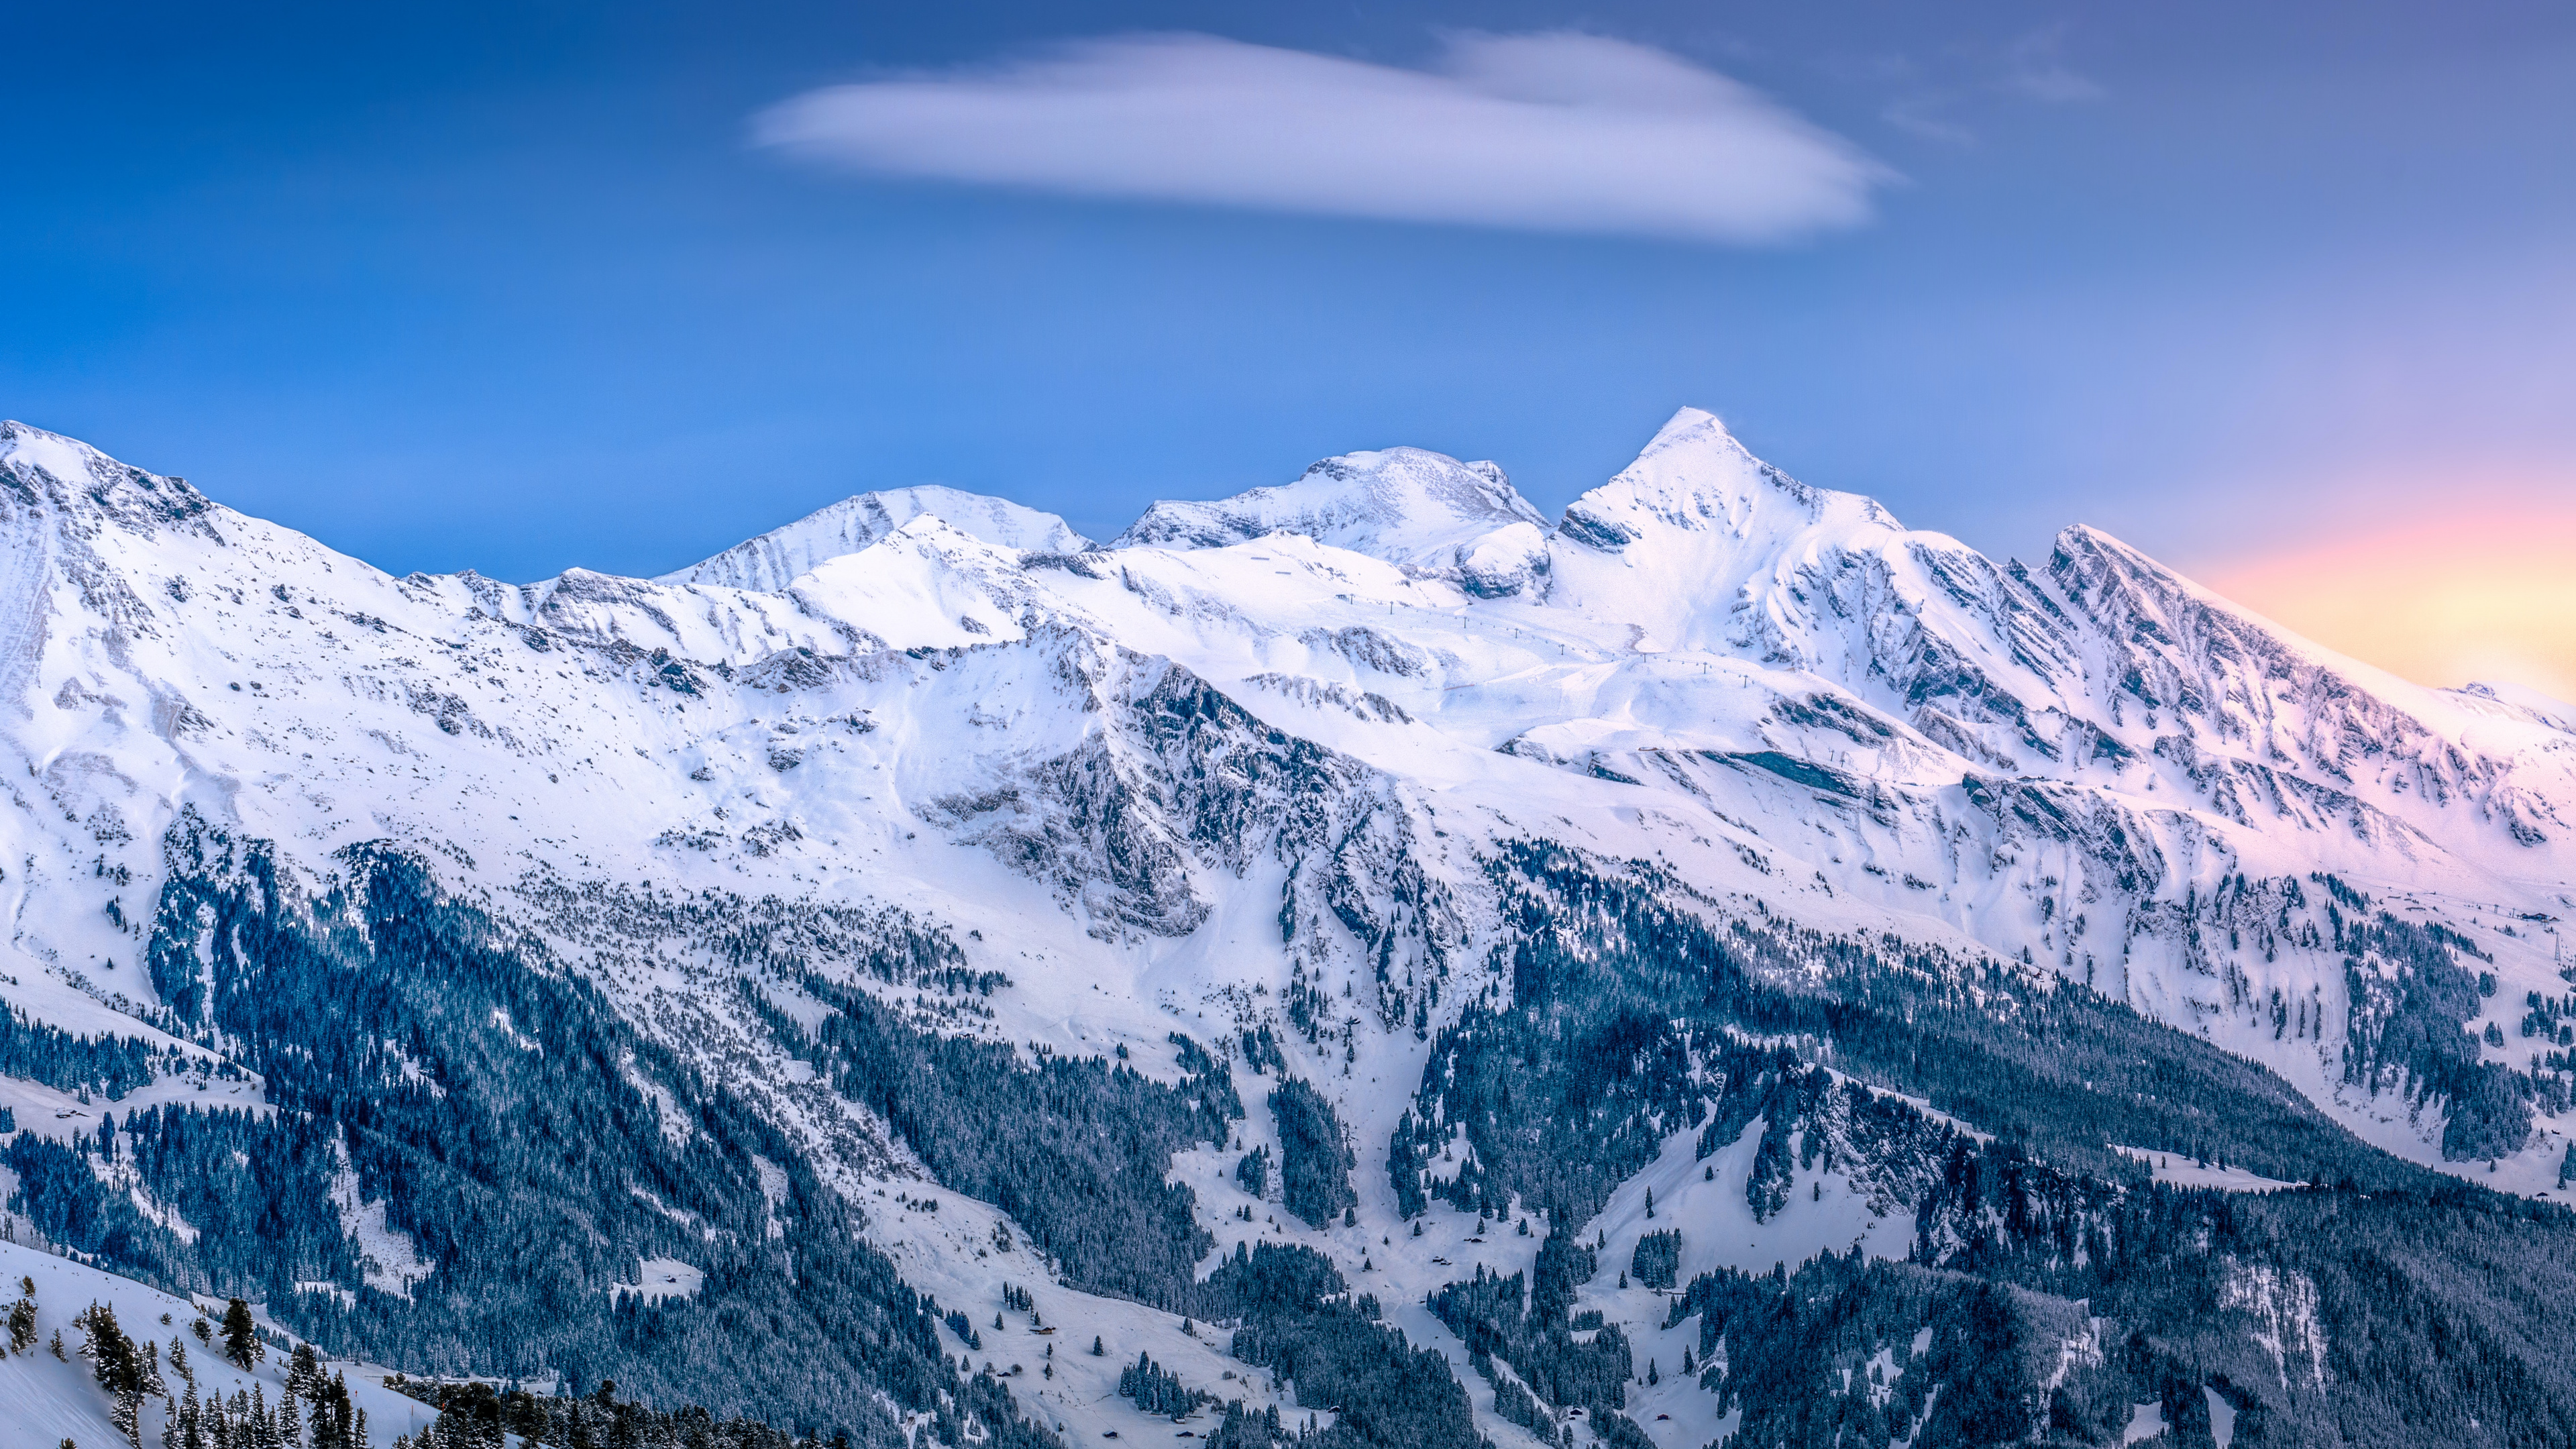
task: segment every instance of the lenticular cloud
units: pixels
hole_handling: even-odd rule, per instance
[[[1871,190],[1892,176],[1852,146],[1730,79],[1648,46],[1560,33],[1453,39],[1434,70],[1411,70],[1191,34],[1095,40],[996,68],[901,76],[815,90],[771,108],[755,122],[760,143],[866,172],[1089,195],[1547,231],[1646,235],[1732,243],[1774,242],[1867,220]]]

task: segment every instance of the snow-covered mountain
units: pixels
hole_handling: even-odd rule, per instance
[[[1420,449],[1398,448],[1323,459],[1291,485],[1253,490],[1216,502],[1164,501],[1152,505],[1110,547],[1216,549],[1282,533],[1379,558],[1421,577],[1444,579],[1481,598],[1518,593],[1543,577],[1547,520],[1512,488],[1501,468],[1489,461],[1466,463]]]
[[[859,552],[914,520],[927,515],[996,546],[1026,551],[1075,552],[1089,544],[1059,517],[1003,500],[932,484],[857,494],[656,581],[665,584],[707,584],[777,592],[827,560]]]
[[[1330,1363],[1384,1325],[1443,1355],[1472,1434],[1519,1446],[1571,1426],[1688,1449],[1773,1412],[1759,1385],[1673,1371],[1753,1348],[1716,1330],[1730,1282],[1833,1249],[1954,1272],[1988,1209],[1954,1163],[2007,1147],[2066,1175],[2016,1190],[2078,1224],[2171,1206],[2149,1179],[2424,1189],[2426,1168],[2537,1200],[2564,1192],[2575,1007],[2556,934],[2576,895],[2576,710],[2507,689],[2426,690],[2300,640],[2092,529],[2070,528],[2036,567],[1987,557],[1753,459],[1713,416],[1685,409],[1627,469],[1549,522],[1494,467],[1402,447],[1323,461],[1295,482],[1214,502],[1159,502],[1107,548],[1019,505],[931,487],[861,495],[661,579],[394,577],[53,433],[0,424],[0,726],[17,756],[0,860],[1,995],[24,1018],[0,1049],[12,1223],[172,1286],[261,1288],[296,1331],[414,1371],[559,1373],[896,1438],[925,1423],[1082,1438],[1141,1421],[1132,1354],[1204,1391],[1282,1414],[1359,1443],[1436,1442],[1376,1419]],[[306,1204],[310,1237],[276,1268],[177,1199],[200,1106],[275,1146],[237,1191]],[[811,1392],[751,1370],[719,1382],[678,1347],[698,1298],[768,1314],[780,1358],[810,1351],[796,1313],[882,1316]],[[2253,1355],[2327,1270],[2239,1258],[2207,1268]],[[1905,1327],[1866,1402],[1939,1439],[1945,1348]],[[2242,1365],[2202,1403],[2160,1358],[2175,1422],[2314,1409],[2328,1380],[2260,1398]],[[2053,1393],[2157,1392],[2074,1316]],[[1343,1285],[1282,1310],[1243,1245],[1302,1251]],[[1884,1277],[1839,1288],[1942,1329],[1947,1280]],[[1478,1283],[1516,1274],[1537,1294],[1504,1327]],[[943,1350],[993,1378],[925,1388]],[[1231,1350],[1180,1314],[1245,1323]],[[531,1256],[484,1262],[497,1231]],[[554,1336],[497,1327],[541,1311]]]

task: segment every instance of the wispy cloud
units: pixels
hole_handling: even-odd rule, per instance
[[[1994,96],[2055,106],[2103,100],[2109,93],[2101,83],[2069,66],[2062,55],[2068,28],[2062,24],[2022,34],[2000,48],[1962,43],[1941,47],[1925,62],[1899,52],[1831,57],[1824,68],[1845,81],[1888,88],[1892,94],[1879,113],[1888,124],[1926,139],[1956,146],[1976,145],[1978,134],[1961,115]]]
[[[2107,94],[2104,87],[2097,81],[2070,68],[2060,56],[2065,27],[2057,26],[2023,35],[2007,49],[2004,88],[2032,100],[2061,104],[2099,100]]]
[[[1772,243],[1868,220],[1872,189],[1895,178],[1858,149],[1733,80],[1663,51],[1599,36],[1552,34],[1453,37],[1432,70],[1407,69],[1191,34],[1096,39],[997,67],[897,76],[812,91],[758,116],[754,133],[761,144],[866,172],[1077,194],[1541,231],[1643,235],[1740,244]]]

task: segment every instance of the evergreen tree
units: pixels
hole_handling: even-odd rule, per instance
[[[144,1352],[121,1330],[110,1308],[94,1302],[75,1322],[89,1337],[83,1353],[91,1359],[95,1380],[112,1398],[112,1422],[131,1444],[140,1444],[140,1406],[146,1390],[159,1376],[148,1367]]]
[[[1283,1200],[1289,1211],[1312,1226],[1324,1227],[1356,1202],[1349,1176],[1356,1163],[1342,1124],[1329,1101],[1306,1081],[1288,1077],[1269,1095],[1269,1104],[1280,1135]]]
[[[229,1303],[222,1324],[224,1356],[246,1372],[264,1356],[264,1346],[258,1338],[254,1321],[246,1300],[234,1297]]]
[[[1210,1401],[1209,1395],[1186,1388],[1176,1376],[1153,1362],[1148,1354],[1140,1354],[1138,1361],[1122,1371],[1118,1388],[1119,1395],[1134,1399],[1140,1411],[1180,1419],[1192,1413],[1201,1403]]]
[[[31,1350],[37,1339],[37,1308],[32,1277],[22,1277],[22,1295],[12,1306],[8,1316],[8,1338],[10,1350],[15,1353],[25,1353]]]
[[[202,1425],[202,1406],[193,1379],[186,1379],[183,1394],[163,1434],[163,1449],[209,1449]]]
[[[1642,1285],[1651,1288],[1669,1289],[1676,1286],[1683,1237],[1677,1229],[1643,1234],[1633,1252],[1629,1270]]]

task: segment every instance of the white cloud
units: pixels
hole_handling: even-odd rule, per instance
[[[1854,147],[1726,77],[1654,48],[1589,35],[1552,34],[1453,37],[1433,70],[1413,70],[1191,34],[1093,40],[999,67],[885,78],[809,91],[761,114],[754,130],[759,143],[865,172],[1076,194],[1544,231],[1644,235],[1734,243],[1769,243],[1868,220],[1871,190],[1894,176]]]

